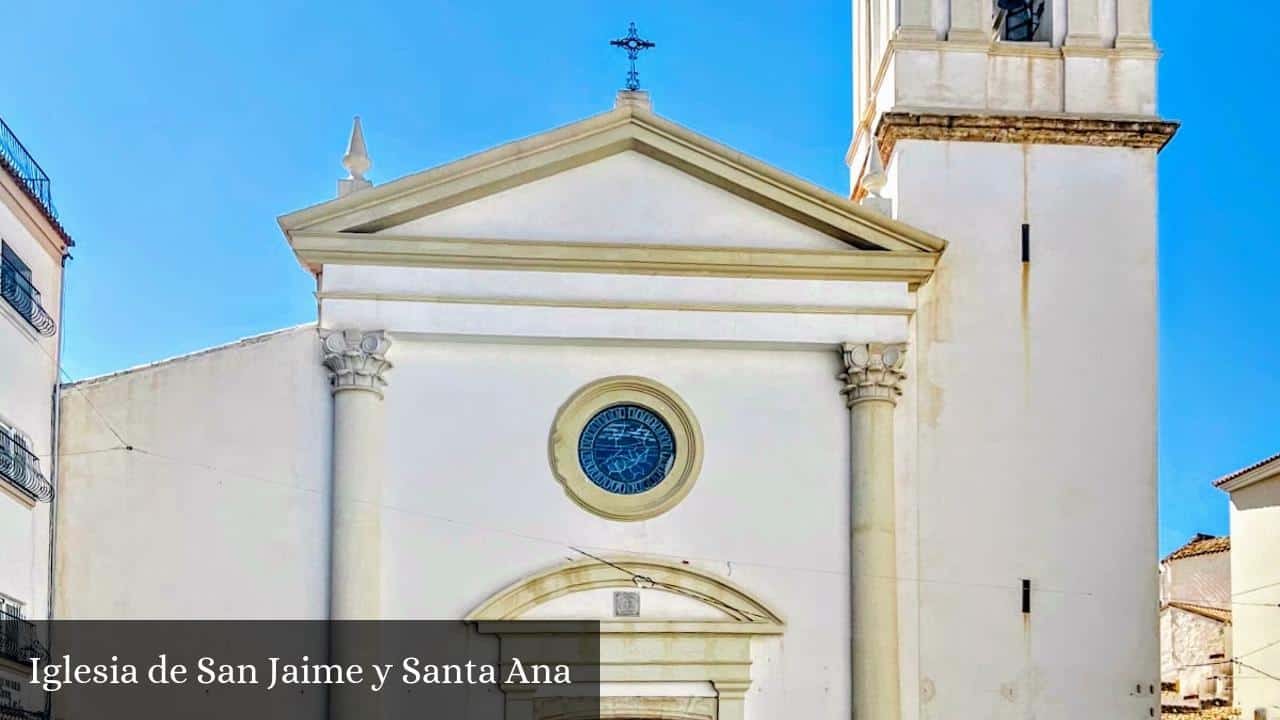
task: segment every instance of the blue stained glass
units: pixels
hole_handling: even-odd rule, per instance
[[[658,485],[669,473],[674,460],[675,442],[670,428],[657,414],[642,406],[626,404],[612,406],[598,412],[585,426],[579,438],[578,450],[579,462],[586,476],[597,486],[611,493],[629,495],[644,492]]]

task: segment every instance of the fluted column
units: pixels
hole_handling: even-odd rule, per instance
[[[840,375],[851,421],[851,583],[852,617],[853,717],[857,720],[897,720],[901,717],[899,683],[898,622],[894,436],[894,411],[904,377],[905,346],[898,344],[862,343],[842,345],[844,372]]]
[[[364,332],[356,330],[322,330],[323,362],[330,372],[334,400],[332,470],[331,561],[330,583],[331,593],[330,618],[339,620],[376,619],[381,616],[381,494],[385,449],[382,392],[387,383],[383,374],[392,367],[385,357],[391,341],[381,332]]]

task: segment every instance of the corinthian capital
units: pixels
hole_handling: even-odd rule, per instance
[[[901,385],[906,376],[904,371],[906,344],[860,343],[845,343],[841,347],[844,369],[838,378],[845,383],[841,393],[846,396],[847,405],[851,407],[856,403],[869,400],[880,400],[894,403],[902,393]]]
[[[367,332],[349,329],[341,330],[329,330],[322,329],[320,333],[322,341],[323,357],[322,362],[330,372],[332,389],[335,393],[344,390],[359,390],[370,391],[381,395],[381,389],[388,384],[382,375],[393,366],[384,356],[392,341],[381,331]]]

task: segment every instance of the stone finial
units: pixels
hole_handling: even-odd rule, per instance
[[[374,392],[381,396],[382,388],[388,385],[383,374],[393,366],[384,356],[392,343],[382,330],[366,332],[352,329],[334,330],[321,329],[320,333],[323,353],[322,362],[331,373],[331,383],[334,393],[345,390],[361,390]]]
[[[648,111],[652,111],[652,105],[650,92],[642,90],[619,90],[616,95],[615,100],[615,108],[630,107]]]
[[[354,118],[351,134],[346,152],[342,160],[343,167],[347,169],[349,174],[347,178],[339,181],[339,197],[365,188],[372,187],[372,183],[364,177],[364,173],[368,171],[372,164],[368,154],[360,118],[357,114]]]
[[[880,195],[888,180],[879,152],[878,143],[873,139],[869,148],[866,169],[860,181],[860,188],[866,192],[860,204],[863,206],[887,216],[892,215],[892,208],[891,201]]]
[[[844,371],[837,377],[845,383],[841,393],[846,396],[847,405],[851,407],[856,403],[869,400],[881,400],[895,403],[902,393],[901,385],[906,376],[904,369],[906,344],[862,343],[844,343],[841,348]]]

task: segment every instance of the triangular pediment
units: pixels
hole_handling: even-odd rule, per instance
[[[844,250],[936,254],[945,246],[941,239],[867,210],[842,197],[787,174],[635,106],[623,105],[616,110],[281,217],[280,224],[290,238],[338,233],[347,241],[359,235],[405,238],[472,238],[501,241],[765,248],[775,250],[838,252]]]

